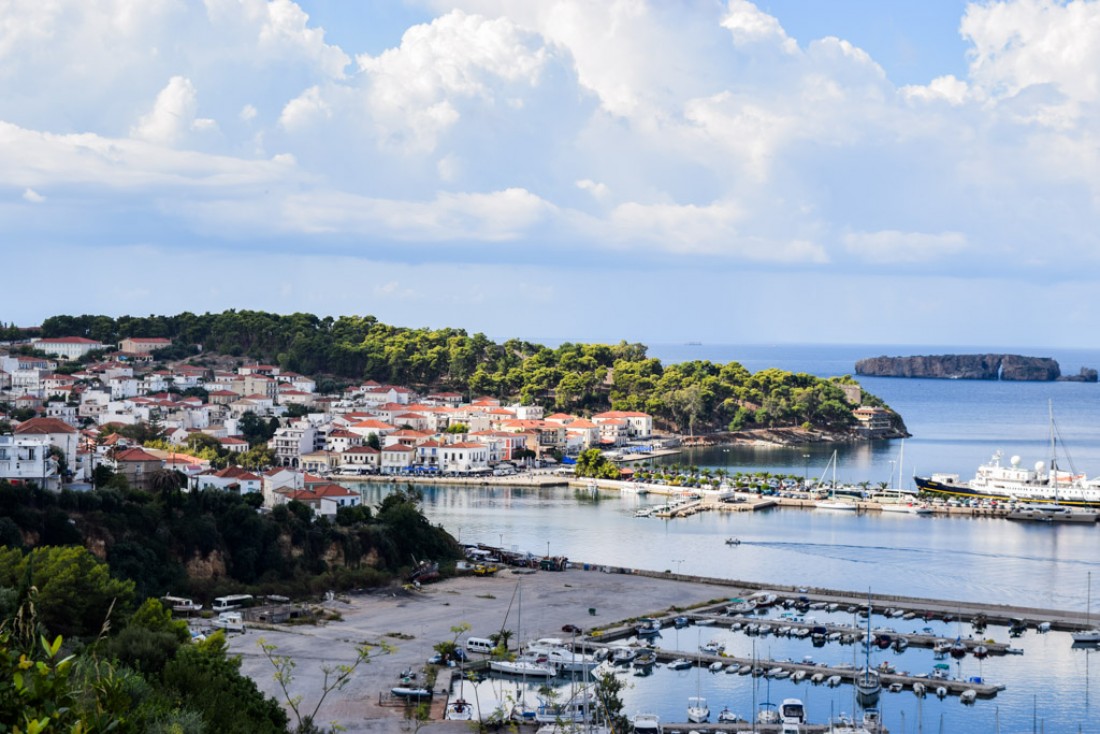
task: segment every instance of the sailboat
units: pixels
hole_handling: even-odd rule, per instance
[[[1079,644],[1096,644],[1100,643],[1100,628],[1093,627],[1085,630],[1072,633],[1073,642]],[[1091,603],[1091,573],[1089,571],[1087,585],[1086,620],[1086,627],[1090,625]]]
[[[701,696],[701,665],[697,665],[697,688],[696,695],[688,698],[687,717],[688,721],[694,723],[700,723],[708,721],[710,713],[706,698]]]
[[[864,643],[865,651],[865,667],[858,673],[854,683],[857,702],[864,708],[874,707],[878,700],[882,687],[879,673],[870,666],[870,651],[872,642],[871,629],[871,620],[873,609],[869,591],[868,596],[867,632]]]
[[[835,495],[836,485],[836,469],[838,452],[835,449],[829,462],[826,466],[821,478],[820,483],[824,483],[825,476],[828,472],[831,465],[832,469],[832,476],[828,499],[819,500],[814,503],[814,506],[819,509],[839,511],[858,511],[858,506],[855,502],[838,500]]]

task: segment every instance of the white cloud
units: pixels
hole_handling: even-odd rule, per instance
[[[901,88],[900,92],[906,100],[927,102],[944,101],[954,106],[958,106],[968,101],[970,94],[969,85],[964,81],[959,79],[952,75],[945,75],[932,80],[928,85],[908,85]]]
[[[319,87],[313,86],[306,90],[300,95],[286,104],[279,118],[279,124],[289,130],[301,130],[309,127],[319,120],[331,118],[332,114],[331,106],[323,97]]]
[[[599,200],[605,199],[609,195],[610,191],[605,184],[596,182],[589,179],[579,179],[575,185],[580,189],[589,192],[595,198]]]
[[[522,101],[501,93],[503,89],[514,85],[535,86],[548,55],[536,39],[520,30],[506,18],[488,19],[454,10],[429,24],[415,26],[406,31],[398,48],[388,50],[377,56],[362,55],[357,58],[358,66],[368,80],[367,103],[368,112],[382,140],[397,147],[417,151],[431,151],[438,137],[461,118],[455,103],[463,98],[476,98],[489,107],[498,101],[509,106],[522,108]]]
[[[151,111],[144,115],[131,130],[132,137],[161,145],[172,146],[181,140],[188,131],[195,130],[207,130],[217,127],[213,120],[196,118],[197,103],[197,93],[194,86],[189,79],[181,76],[173,76],[157,96]]]
[[[245,104],[241,109],[238,116],[242,121],[249,122],[255,119],[259,113],[256,107],[251,104]]]
[[[972,80],[991,96],[999,98],[1010,97],[1031,86],[1052,84],[1065,96],[1067,104],[1100,101],[1100,4],[1092,0],[1008,0],[1003,2],[972,3],[968,5],[959,30],[972,44],[970,74]]]
[[[797,44],[793,39],[789,38],[776,18],[765,13],[747,0],[729,0],[728,14],[721,22],[722,26],[730,31],[735,42],[740,44],[758,42],[764,42],[778,45],[784,52],[791,53],[797,52]]]
[[[26,188],[21,197],[26,201],[36,204],[40,204],[46,202],[46,197],[42,195],[30,188]]]
[[[919,232],[904,232],[893,230],[884,230],[873,232],[855,232],[846,234],[843,239],[847,252],[872,262],[889,264],[900,263],[921,263],[954,256],[964,251],[968,245],[966,236],[958,232],[945,232],[936,234]]]

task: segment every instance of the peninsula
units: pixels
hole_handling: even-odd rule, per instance
[[[948,354],[942,355],[903,356],[892,357],[882,356],[859,360],[855,367],[856,374],[868,376],[947,379],[1021,381],[1070,381],[1097,382],[1097,371],[1083,367],[1078,375],[1063,376],[1058,361],[1048,357],[1033,357],[1010,354],[978,354],[960,355]]]

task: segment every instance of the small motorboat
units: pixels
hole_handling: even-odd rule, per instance
[[[938,698],[942,699],[946,697],[948,692],[946,686],[938,686],[935,690],[935,694]]]
[[[790,675],[791,682],[798,683],[805,679],[806,675],[805,671],[798,670]]]
[[[727,674],[735,674],[740,672],[741,666],[739,663],[731,663],[725,667],[724,672]]]
[[[888,687],[889,692],[893,693],[897,693],[903,691],[903,684],[899,682],[893,682]]]
[[[842,680],[841,676],[837,675],[833,675],[828,677],[825,682],[827,686],[833,688],[837,687],[841,684]]]
[[[742,721],[742,717],[731,711],[728,707],[724,707],[718,716],[718,723],[737,723]]]
[[[732,537],[728,537],[725,541],[725,545],[734,546],[739,545],[741,541],[739,539]]]
[[[971,705],[976,701],[977,693],[974,689],[967,689],[960,694],[960,702],[967,705]]]
[[[666,667],[671,670],[679,671],[688,669],[692,667],[692,662],[683,658],[677,658],[668,663]]]
[[[811,683],[817,685],[823,683],[826,679],[826,674],[819,672],[813,674],[810,679]]]
[[[432,698],[432,690],[423,687],[411,686],[396,686],[391,689],[391,694],[400,698],[411,699]]]
[[[913,684],[913,691],[916,696],[922,699],[926,694],[927,689],[925,684],[921,682],[917,682]]]
[[[716,661],[711,663],[708,667],[709,671],[713,673],[717,673],[722,671],[725,665],[720,661]]]
[[[449,720],[470,721],[473,717],[473,708],[471,704],[460,697],[459,699],[449,703],[446,711],[445,718]]]

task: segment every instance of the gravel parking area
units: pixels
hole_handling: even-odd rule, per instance
[[[361,594],[323,604],[343,618],[320,625],[256,627],[230,637],[230,650],[242,658],[242,670],[266,693],[282,700],[270,665],[256,644],[261,637],[295,661],[292,695],[301,695],[303,712],[312,711],[321,693],[324,675],[321,666],[354,662],[356,644],[384,642],[393,648],[388,653],[376,648],[343,690],[329,695],[316,718],[317,723],[337,722],[349,732],[373,732],[413,730],[401,708],[380,705],[380,696],[398,684],[400,674],[409,668],[422,671],[435,643],[454,638],[450,628],[463,623],[470,624],[470,636],[484,637],[504,627],[514,632],[512,647],[538,637],[565,637],[561,626],[572,623],[583,629],[607,625],[629,618],[668,611],[670,606],[685,607],[726,596],[729,591],[714,586],[659,578],[572,569],[564,572],[541,572],[517,576],[506,569],[489,578],[463,577],[425,586],[420,590],[393,589]],[[419,731],[469,731],[464,722],[430,722]]]

